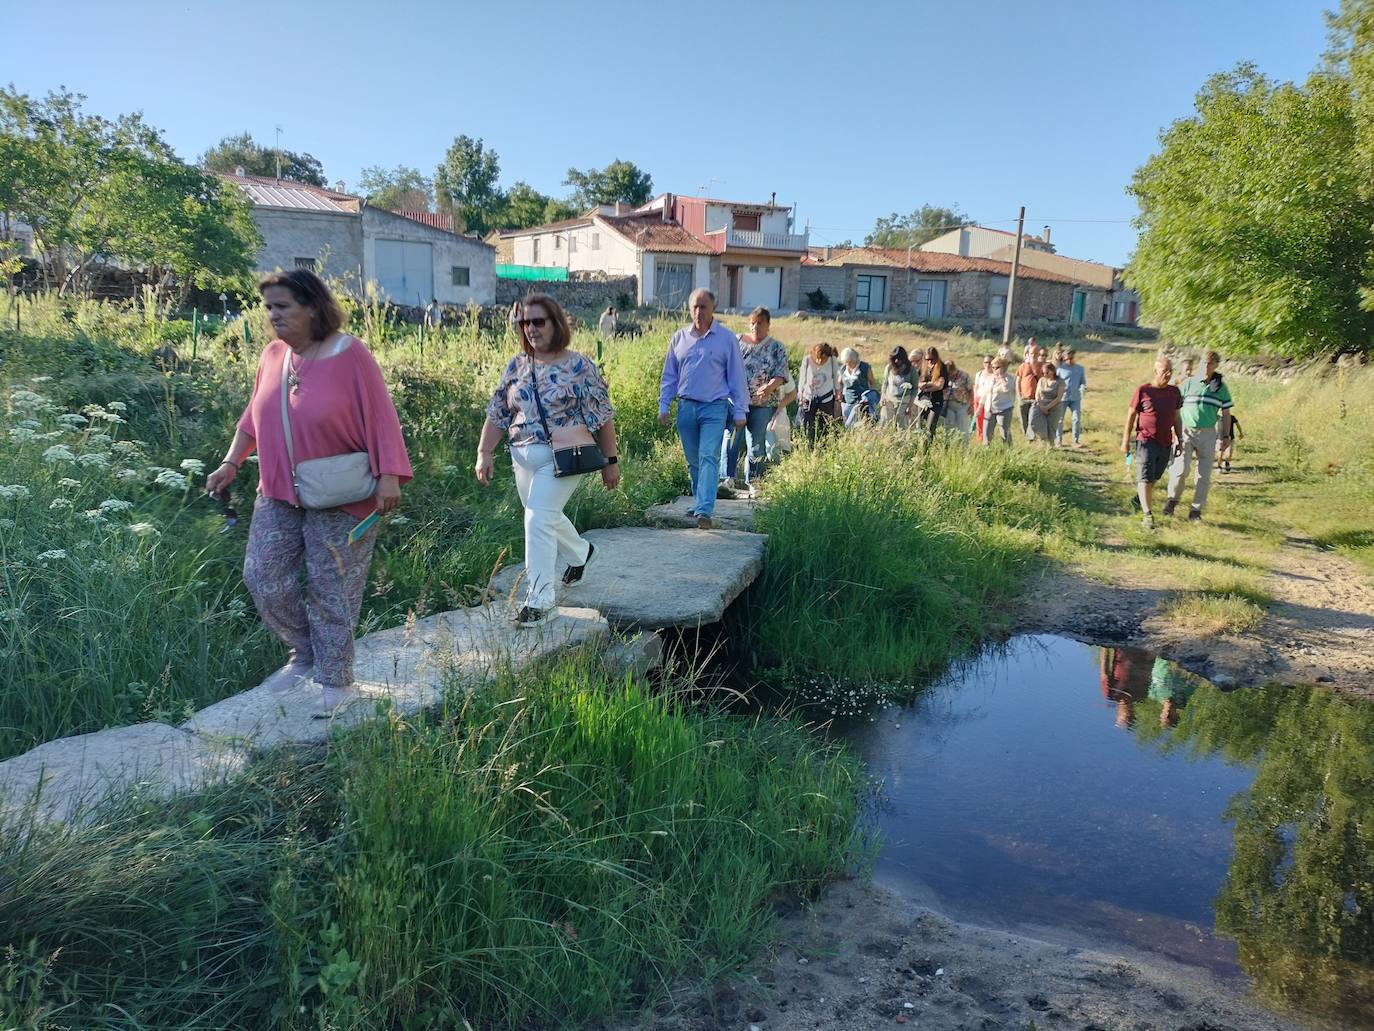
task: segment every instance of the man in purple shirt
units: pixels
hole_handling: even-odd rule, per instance
[[[714,321],[715,295],[700,288],[692,293],[689,301],[692,323],[674,333],[668,349],[661,378],[659,405],[659,424],[669,426],[670,408],[675,397],[678,403],[676,426],[690,471],[697,527],[710,530],[718,485],[720,454],[729,407],[733,403],[735,428],[743,428],[749,404],[745,373],[738,338],[728,328]]]

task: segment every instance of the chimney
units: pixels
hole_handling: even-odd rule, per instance
[[[335,186],[335,191],[339,193],[345,193],[346,191],[345,187],[346,185],[343,180],[337,180]]]
[[[833,254],[833,247],[830,245],[825,245],[823,252],[824,256],[823,260],[827,261],[830,260]]]
[[[770,196],[769,209],[771,211],[775,208],[776,204],[776,191],[773,191]]]
[[[662,216],[662,221],[665,223],[672,221],[672,211],[674,199],[672,193],[665,193],[661,210]]]
[[[244,166],[240,165],[235,167],[235,175],[240,177],[244,177],[246,173]]]
[[[1051,234],[1051,227],[1046,224],[1043,228],[1043,240],[1046,244],[1050,244]]]

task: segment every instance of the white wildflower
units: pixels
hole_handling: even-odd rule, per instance
[[[393,526],[400,526],[407,525],[412,521],[407,517],[402,515],[392,516],[390,521]]]
[[[105,514],[100,508],[87,510],[83,513],[85,517],[94,523],[103,523],[105,520]]]
[[[53,464],[63,461],[76,461],[76,456],[69,448],[63,445],[54,445],[46,450],[43,455],[43,458],[46,463]]]
[[[31,382],[40,384],[52,381],[52,377],[47,375],[39,375],[31,378]]]
[[[118,401],[110,401],[105,406],[109,411],[118,412],[123,412],[127,411],[127,407],[125,403]]]
[[[149,522],[139,522],[128,525],[128,530],[137,536],[146,537],[157,534],[156,526]]]
[[[63,434],[63,430],[53,430],[38,434],[36,439],[45,440],[55,440],[61,438]]]
[[[23,419],[16,423],[16,426],[23,429],[36,430],[40,428],[41,424],[36,419]]]
[[[37,560],[42,562],[63,560],[68,557],[67,551],[63,549],[54,549],[37,554]]]
[[[105,433],[98,432],[89,434],[87,438],[87,443],[92,446],[99,447],[107,447],[112,443],[113,439],[111,436]]]
[[[157,485],[185,491],[189,486],[189,482],[186,476],[179,472],[169,469],[160,469],[154,481]]]
[[[110,498],[103,501],[98,505],[100,511],[108,513],[128,512],[133,506],[132,502],[121,499]]]
[[[72,508],[73,504],[71,500],[66,498],[56,498],[49,505],[50,510],[68,510]]]
[[[127,440],[114,441],[111,445],[111,450],[115,453],[121,455],[130,455],[139,451],[139,446],[136,442]]]
[[[57,421],[70,428],[75,429],[88,423],[88,419],[83,415],[76,413],[66,413],[58,417]]]
[[[83,551],[87,550],[93,546],[93,542],[89,539],[80,539],[73,545],[73,549],[77,551]]]
[[[203,474],[205,466],[203,461],[196,459],[183,459],[180,464],[180,469],[193,476]]]
[[[76,460],[83,466],[101,468],[108,468],[110,461],[108,455],[102,452],[84,452]]]
[[[44,397],[32,391],[21,388],[11,392],[10,401],[13,408],[22,411],[39,411],[44,409],[49,403]]]
[[[15,528],[16,524],[15,519],[6,517],[4,518],[0,518],[0,530],[11,530]]]
[[[94,559],[89,564],[89,568],[91,572],[99,574],[111,571],[112,567],[106,560],[100,559]]]
[[[57,486],[64,489],[70,489],[79,487],[81,484],[79,480],[68,477],[64,477],[57,481]]]
[[[113,424],[124,424],[126,420],[117,414],[110,412],[103,411],[92,414],[92,418]]]
[[[21,426],[9,429],[8,433],[9,439],[17,443],[28,443],[40,439],[39,434],[32,429]]]
[[[6,609],[0,609],[0,622],[17,621],[21,619],[23,615],[22,609],[17,608],[10,608]]]
[[[12,484],[10,485],[0,485],[0,500],[11,501],[23,501],[31,497],[31,490],[26,486],[22,484]]]
[[[140,471],[130,468],[121,468],[115,474],[115,478],[123,482],[142,481],[145,476]]]
[[[460,470],[457,465],[449,464],[442,464],[439,468],[440,475],[456,475]]]

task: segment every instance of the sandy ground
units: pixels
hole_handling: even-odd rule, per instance
[[[780,916],[777,948],[749,974],[703,991],[696,987],[651,1013],[617,1026],[616,1031],[667,1031],[863,1029],[903,1026],[940,1030],[1047,1029],[1159,1031],[1263,1031],[1314,1026],[1271,1014],[1242,996],[1243,987],[1211,977],[1204,971],[1149,957],[1116,955],[953,922],[878,887],[855,881],[834,883],[814,905],[793,907]]]
[[[1142,647],[1164,655],[1221,686],[1248,686],[1275,682],[1325,685],[1374,698],[1374,585],[1352,562],[1296,537],[1287,539],[1264,583],[1276,600],[1259,628],[1245,635],[1220,635],[1201,639],[1159,616],[1159,606],[1169,593],[1126,575],[1111,584],[1098,583],[1061,570],[1045,572],[1043,580],[1024,595],[1026,603],[1016,616],[1013,629],[1018,632],[1054,632],[1093,644],[1119,643]]]

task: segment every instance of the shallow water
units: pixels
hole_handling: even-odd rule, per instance
[[[957,919],[1161,954],[1226,977],[1247,977],[1261,996],[1358,1026],[1374,1023],[1374,706],[1321,691],[1279,687],[1226,692],[1136,649],[1101,649],[1053,636],[1025,636],[946,676],[909,705],[839,727],[883,785],[876,880]]]

